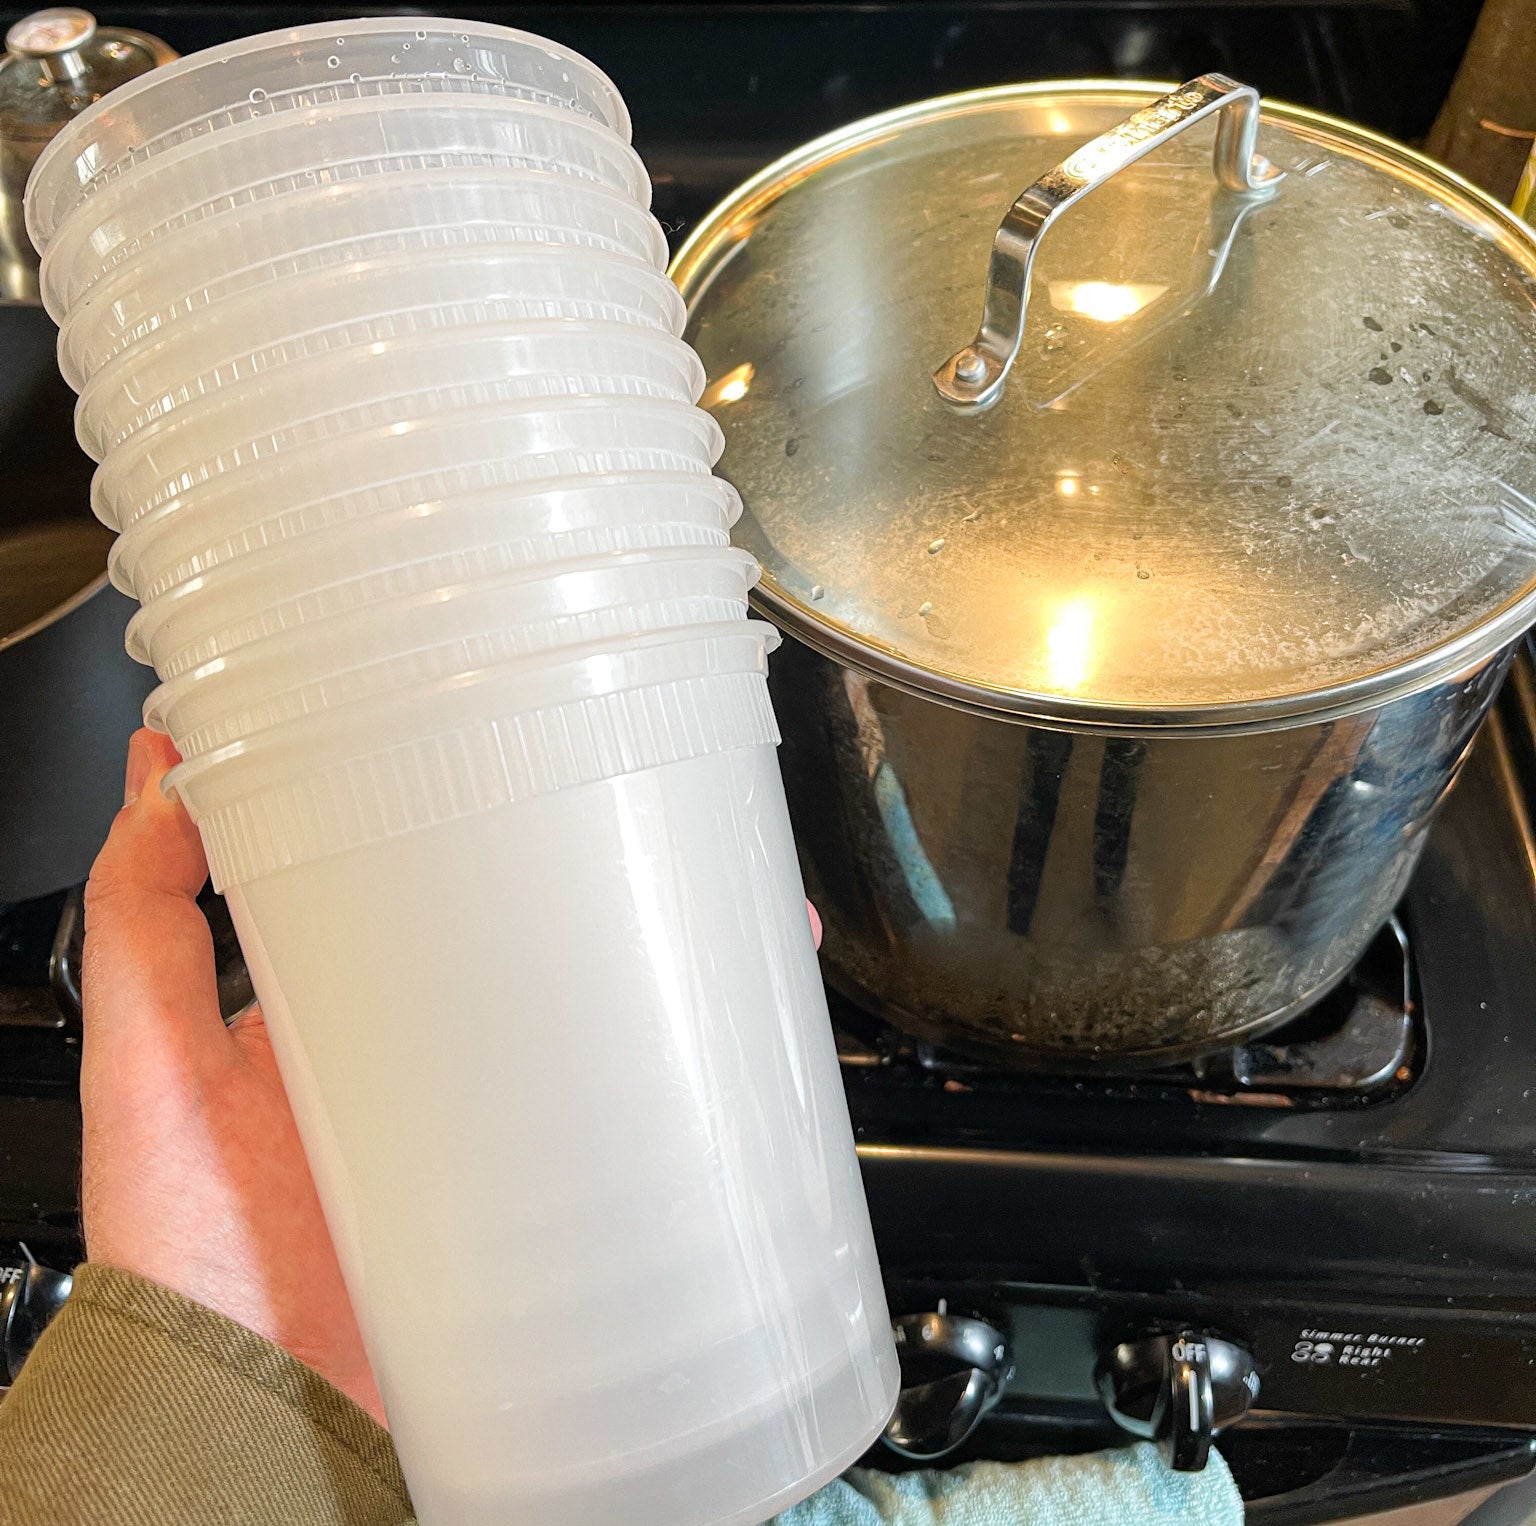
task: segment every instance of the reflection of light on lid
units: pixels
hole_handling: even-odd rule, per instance
[[[1076,496],[1080,490],[1081,482],[1079,474],[1074,471],[1062,471],[1057,474],[1056,481],[1056,491],[1063,496]]]
[[[706,408],[740,401],[748,392],[755,375],[755,366],[749,362],[736,367],[707,389],[702,400]]]
[[[1109,324],[1125,320],[1143,309],[1167,291],[1166,284],[1130,284],[1095,281],[1053,281],[1048,286],[1050,302],[1057,311],[1075,313],[1101,323]]]
[[[1046,113],[1046,122],[1051,132],[1061,134],[1067,133],[1073,130],[1071,119],[1063,111],[1052,109]]]
[[[1088,677],[1091,665],[1092,647],[1093,609],[1090,600],[1080,598],[1069,601],[1060,607],[1046,633],[1046,670],[1049,681],[1054,688],[1068,692],[1076,691]]]

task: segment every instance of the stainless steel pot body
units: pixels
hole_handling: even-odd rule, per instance
[[[1020,1065],[1176,1061],[1280,1023],[1324,994],[1346,974],[1402,896],[1430,827],[1510,664],[1512,644],[1453,679],[1352,715],[1277,728],[1193,734],[1062,729],[961,710],[840,664],[790,637],[775,658],[770,681],[784,739],[780,754],[807,887],[824,920],[823,967],[836,989],[905,1030],[945,1045]]]

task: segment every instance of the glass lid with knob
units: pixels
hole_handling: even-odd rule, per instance
[[[1414,153],[1330,118],[1258,101],[1251,89],[1211,74],[1153,102],[1158,87],[1111,84],[1015,87],[936,101],[857,124],[772,166],[708,219],[673,267],[711,383],[704,399],[728,435],[721,467],[747,505],[735,537],[765,564],[759,599],[774,620],[828,654],[954,703],[1031,717],[1114,725],[1251,725],[1361,706],[1479,662],[1536,618],[1536,240],[1503,208]]]

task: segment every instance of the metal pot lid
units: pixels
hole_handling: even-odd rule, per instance
[[[0,125],[6,136],[46,142],[52,133],[110,90],[176,58],[176,53],[160,40],[138,32],[114,28],[99,28],[91,13],[70,6],[37,11],[14,23],[5,34],[6,54],[0,61]]]
[[[1331,118],[1268,103],[1221,76],[1206,76],[1124,121],[1162,87],[1115,84],[1019,87],[948,98],[868,120],[805,148],[752,180],[703,224],[673,267],[711,383],[704,397],[728,437],[721,467],[747,505],[735,534],[765,565],[759,600],[778,622],[827,653],[960,704],[1098,724],[1249,725],[1362,705],[1477,663],[1530,623],[1536,591],[1536,240],[1508,211],[1411,151]]]

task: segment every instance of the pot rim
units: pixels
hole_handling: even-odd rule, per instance
[[[1279,729],[1352,715],[1463,677],[1496,658],[1536,621],[1536,581],[1473,625],[1407,660],[1324,687],[1239,702],[1161,707],[1110,704],[988,685],[913,660],[830,619],[793,595],[766,569],[751,599],[758,612],[814,651],[913,693],[968,711],[1024,723],[1053,723],[1075,730],[1207,734]],[[931,98],[860,119],[797,148],[758,172],[712,209],[683,244],[667,269],[691,310],[734,251],[721,236],[730,225],[750,218],[815,167],[911,125],[1004,102],[1069,96],[1075,101],[1134,107],[1179,87],[1169,82],[1083,79],[996,86]],[[1494,224],[1491,232],[1536,273],[1536,234],[1500,202],[1438,162],[1394,140],[1332,115],[1264,97],[1261,115],[1307,135],[1344,143],[1362,157],[1462,203]]]
[[[65,618],[107,586],[109,580],[107,572],[103,570],[81,586],[73,593],[27,624],[5,635],[0,635],[0,653],[17,646]]]

